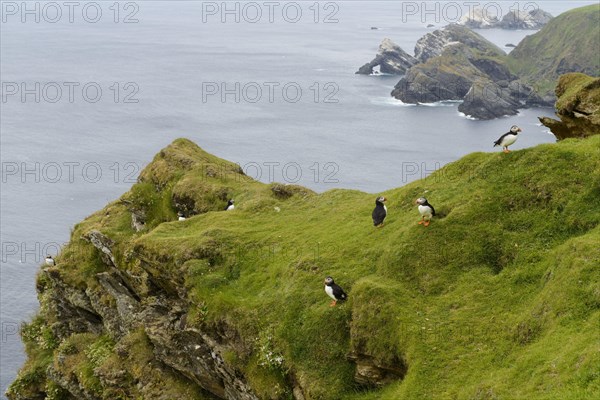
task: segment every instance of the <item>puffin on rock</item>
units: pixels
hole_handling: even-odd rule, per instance
[[[234,210],[235,206],[234,205],[234,200],[232,199],[230,199],[227,204],[224,210],[227,211],[229,211]]]
[[[332,304],[331,302],[330,307],[334,307],[337,303],[337,301],[344,301],[347,299],[347,295],[341,287],[335,283],[332,277],[328,276],[324,281],[325,285],[325,291],[329,297],[333,298]]]
[[[498,146],[502,146],[505,153],[509,153],[508,146],[509,146],[515,143],[518,137],[518,133],[522,131],[522,129],[515,125],[513,125],[508,133],[501,136],[498,140],[494,142],[494,147]]]
[[[422,217],[422,220],[418,222],[419,225],[423,224],[425,227],[429,226],[431,218],[435,215],[435,210],[433,206],[429,204],[427,199],[423,197],[416,200],[416,204],[418,204],[418,210]]]
[[[46,265],[51,266],[55,266],[55,261],[51,255],[47,255],[45,259],[45,261]]]
[[[375,205],[376,204],[375,208],[372,213],[372,217],[373,221],[375,227],[380,227],[384,225],[384,221],[387,215],[387,208],[384,203],[388,200],[385,197],[381,196],[376,199]]]

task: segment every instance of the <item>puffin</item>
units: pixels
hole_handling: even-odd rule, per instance
[[[523,130],[514,124],[510,129],[510,131],[501,136],[498,140],[494,142],[494,147],[499,146],[503,146],[503,153],[509,153],[508,146],[509,146],[515,143],[518,137],[518,133]]]
[[[186,219],[186,218],[183,213],[184,212],[179,211],[181,212],[178,212],[178,221],[185,221]]]
[[[344,301],[347,299],[347,295],[341,287],[335,283],[332,276],[326,277],[324,282],[325,284],[325,291],[327,295],[333,299],[329,307],[334,307],[337,303],[337,301]]]
[[[422,220],[418,222],[419,225],[423,224],[425,227],[429,226],[431,218],[435,215],[435,211],[434,207],[430,204],[426,198],[422,197],[416,200],[416,204],[418,204],[418,210],[422,217]]]
[[[55,266],[55,261],[51,255],[47,255],[45,259],[45,261],[46,265],[51,266]]]
[[[224,210],[227,211],[229,211],[234,210],[235,206],[234,205],[234,200],[232,199],[230,199],[227,204]]]
[[[375,204],[376,204],[375,208],[372,213],[372,217],[373,221],[375,227],[380,227],[384,225],[384,221],[387,215],[387,208],[384,203],[388,200],[385,197],[381,196],[376,199]]]

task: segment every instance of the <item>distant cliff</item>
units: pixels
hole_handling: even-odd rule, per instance
[[[554,90],[560,75],[572,72],[578,72],[593,76],[600,76],[600,3],[568,11],[556,17],[537,33],[526,37],[518,45],[507,57],[508,64],[511,69],[524,83],[532,86],[541,97],[550,102],[556,101]]]
[[[41,311],[20,330],[28,358],[6,395],[11,400],[281,400],[464,399],[545,399],[596,398],[600,386],[598,342],[600,266],[599,135],[581,140],[572,139],[510,153],[473,153],[418,181],[383,193],[389,200],[389,215],[383,228],[374,228],[370,219],[376,195],[352,190],[332,190],[319,195],[299,186],[260,183],[244,175],[238,165],[212,156],[187,139],[179,139],[158,153],[129,192],[75,226],[68,245],[56,258],[56,266],[42,266],[36,284]],[[322,282],[329,274],[349,293],[348,301],[331,308]],[[429,227],[423,227],[413,200],[425,194],[438,212]],[[236,199],[235,211],[222,211],[228,198]],[[188,219],[178,222],[178,211]]]
[[[458,110],[465,114],[480,119],[491,119],[507,115],[516,115],[520,108],[543,105],[543,100],[528,86],[521,83],[518,77],[511,72],[505,62],[506,55],[503,51],[480,35],[463,26],[454,24],[427,34],[417,42],[415,49],[415,58],[421,62],[410,68],[397,84],[392,92],[392,96],[406,103],[427,103],[451,100],[463,100]]]
[[[556,113],[560,120],[556,120],[548,117],[541,117],[540,121],[551,130],[554,135],[559,139],[564,139],[574,137],[584,137],[600,134],[600,78],[590,77],[584,74],[576,73],[562,75],[556,89],[556,94],[558,98],[556,105]]]
[[[500,19],[496,16],[479,7],[476,7],[466,14],[460,19],[459,24],[472,29],[484,29],[497,28],[511,30],[524,29],[537,30],[543,27],[553,18],[552,15],[538,8],[528,11],[510,11]]]
[[[393,56],[389,54],[390,64],[399,65],[394,59],[410,60],[390,73],[404,75],[391,92],[392,96],[406,103],[418,104],[449,100],[463,101],[458,109],[466,115],[479,119],[491,119],[507,115],[516,115],[519,109],[540,106],[552,106],[556,100],[554,88],[560,75],[569,72],[580,72],[595,76],[600,75],[600,58],[597,53],[600,43],[600,4],[569,11],[551,20],[538,32],[525,38],[509,55],[481,36],[462,25],[454,24],[427,34],[417,41],[414,52],[414,58],[398,47],[394,47]],[[381,50],[373,62],[362,67],[360,73],[370,73],[373,65],[387,59]]]

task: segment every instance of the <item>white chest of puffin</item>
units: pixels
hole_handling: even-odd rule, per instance
[[[418,224],[422,224],[425,226],[429,226],[431,218],[435,215],[435,211],[434,207],[430,204],[426,198],[422,197],[416,200],[416,202],[418,205],[418,210],[422,218]]]
[[[232,199],[230,199],[227,204],[225,208],[225,211],[231,211],[235,209],[234,200]]]
[[[498,140],[494,142],[494,147],[498,146],[502,146],[504,152],[507,153],[509,152],[508,147],[516,142],[518,138],[518,133],[523,130],[514,124],[510,129],[510,131],[501,136]]]

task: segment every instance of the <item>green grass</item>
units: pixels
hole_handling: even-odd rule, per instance
[[[60,278],[71,286],[98,288],[93,274],[103,269],[96,250],[78,237],[95,228],[114,239],[118,266],[134,275],[149,274],[161,287],[159,294],[175,295],[184,285],[190,305],[188,325],[209,331],[225,325],[235,330],[250,351],[246,354],[228,353],[224,360],[239,369],[261,399],[291,398],[291,381],[299,382],[307,399],[586,399],[600,395],[599,351],[600,283],[598,271],[600,264],[600,135],[583,140],[570,140],[507,153],[473,153],[421,180],[383,193],[388,199],[389,216],[383,229],[373,228],[370,216],[376,195],[349,190],[333,190],[318,195],[302,188],[261,184],[241,175],[237,166],[209,155],[183,138],[164,149],[142,174],[142,181],[116,202],[77,225],[71,244],[58,259]],[[381,388],[365,388],[354,382],[355,365],[346,358],[351,354],[368,355],[384,366],[407,365],[406,377]],[[128,369],[138,376],[152,359],[142,332],[114,345],[127,347],[132,355]],[[76,353],[87,366],[92,354],[97,369],[115,360],[97,337]],[[329,274],[349,293],[349,301],[330,309],[322,281]],[[413,201],[424,194],[440,213],[427,228],[417,225],[419,216]],[[148,217],[146,230],[134,232],[130,225],[130,208],[142,209]],[[184,196],[192,216],[182,223],[174,220]],[[236,197],[236,211],[221,212],[228,196]],[[143,297],[157,294],[155,289],[138,284],[136,291]],[[205,172],[217,164],[224,167],[223,175]],[[52,312],[43,312],[43,317],[52,320]],[[38,358],[31,351],[29,363]]]
[[[596,4],[571,10],[560,15],[552,20],[538,32],[525,38],[507,57],[507,61],[512,70],[528,84],[535,88],[540,95],[553,94],[559,75],[569,72],[581,72],[594,76],[600,76],[600,60],[598,56],[598,41],[600,37],[600,6]]]

